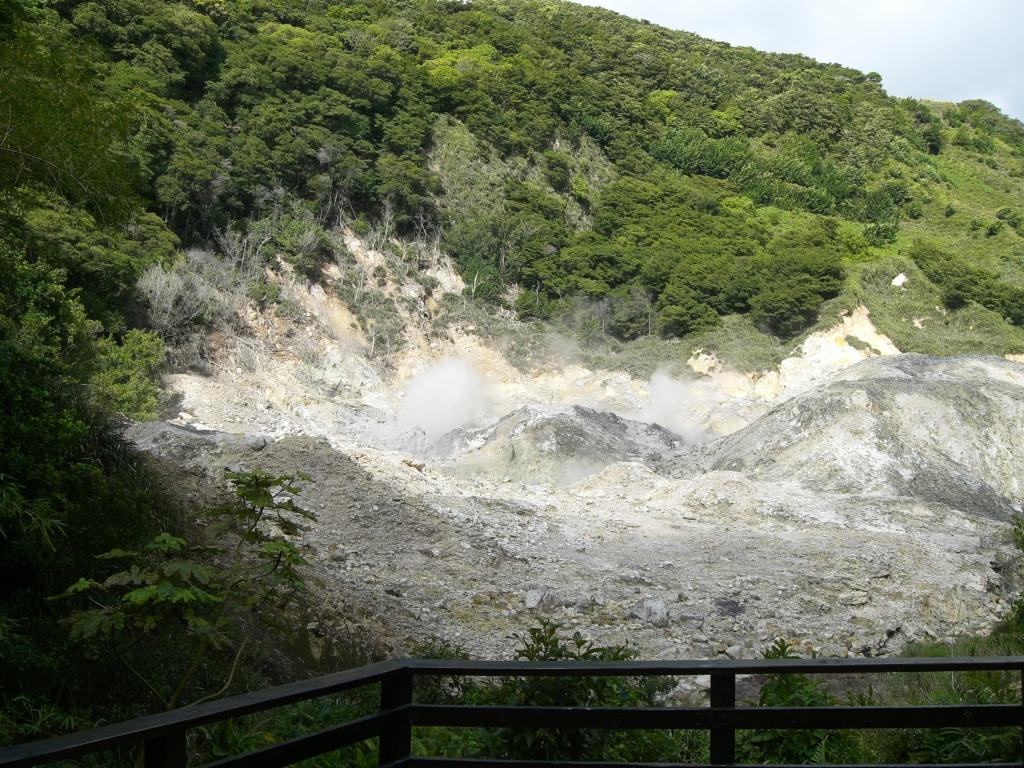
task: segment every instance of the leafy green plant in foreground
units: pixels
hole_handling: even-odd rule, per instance
[[[551,728],[482,730],[432,728],[415,730],[414,739],[416,753],[454,757],[478,757],[546,760],[570,760],[593,759],[638,761],[707,762],[707,734],[696,731],[561,730]],[[416,699],[425,703],[542,706],[613,707],[658,707],[676,683],[671,677],[575,677],[571,678],[530,676],[485,683],[464,678],[428,681],[417,687]],[[527,661],[625,661],[636,657],[636,651],[628,646],[598,646],[577,631],[567,636],[557,624],[544,619],[539,624],[514,637],[519,643],[514,658]],[[458,650],[441,643],[420,648],[418,655],[448,658],[465,658]]]
[[[114,549],[98,557],[123,566],[102,581],[83,577],[69,587],[61,597],[84,599],[86,605],[70,618],[72,638],[87,644],[94,652],[109,651],[144,686],[161,708],[170,709],[183,703],[197,686],[196,677],[211,653],[229,651],[232,655],[226,678],[219,688],[201,698],[208,701],[230,690],[249,640],[238,636],[240,624],[271,620],[305,584],[298,568],[306,563],[298,549],[281,534],[293,531],[298,519],[313,518],[293,500],[300,492],[298,475],[275,475],[258,470],[228,473],[238,502],[210,513],[209,545],[197,545],[163,531],[137,551]],[[178,645],[189,650],[168,669],[152,664],[145,651],[168,635],[176,637]]]
[[[672,682],[667,679],[606,677],[550,678],[537,676],[510,680],[500,688],[503,702],[511,705],[608,707],[653,706],[659,696],[671,690]],[[605,755],[624,746],[623,741],[629,739],[629,733],[575,730],[565,731],[544,728],[511,730],[503,734],[504,747],[509,753],[518,757],[553,760],[575,757]],[[539,625],[516,637],[520,644],[515,654],[516,660],[535,661],[623,661],[635,658],[637,652],[628,646],[598,646],[577,632],[568,637],[559,636],[557,624],[543,620]]]
[[[801,730],[760,730],[741,733],[737,746],[740,762],[793,764],[800,763],[822,763],[842,761],[850,751],[849,732],[820,729]],[[837,701],[825,688],[822,682],[804,674],[778,674],[769,676],[760,689],[757,704],[763,707],[813,707],[834,705]],[[783,639],[778,639],[762,653],[764,658],[777,660],[798,658],[793,646]]]

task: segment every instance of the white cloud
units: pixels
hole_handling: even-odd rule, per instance
[[[879,72],[888,91],[894,95],[953,101],[983,97],[1018,119],[1024,119],[1024,47],[1018,42],[1024,27],[1024,3],[1020,0],[975,0],[969,4],[959,0],[586,0],[587,5],[597,5],[673,28],[687,30],[709,38],[771,51],[801,53],[822,61],[836,62],[865,71]]]

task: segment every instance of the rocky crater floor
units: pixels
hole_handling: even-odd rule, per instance
[[[511,636],[547,617],[604,643],[633,643],[646,658],[752,657],[779,635],[826,655],[874,655],[896,652],[910,640],[947,639],[988,629],[1007,610],[1017,587],[1018,560],[1010,543],[1010,523],[1024,499],[1024,366],[997,358],[934,359],[913,355],[873,356],[775,398],[740,402],[744,428],[696,443],[624,406],[622,376],[605,378],[606,400],[526,402],[428,438],[424,433],[403,448],[384,419],[389,408],[382,398],[298,394],[286,378],[229,373],[171,377],[182,410],[176,420],[132,425],[127,434],[144,450],[221,484],[224,468],[257,467],[276,472],[303,470],[311,476],[301,500],[318,518],[295,535],[312,563],[314,593],[331,617],[314,628],[327,636],[372,633],[398,652],[431,637],[449,640],[480,656],[507,656],[516,643]],[[593,392],[592,379],[579,379],[576,389]]]

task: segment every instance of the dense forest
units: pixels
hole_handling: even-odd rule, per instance
[[[188,278],[188,248],[209,248],[222,263],[256,237],[258,268],[289,268],[314,280],[332,255],[337,228],[432,240],[453,257],[473,300],[540,323],[583,311],[615,341],[705,334],[727,323],[789,341],[815,324],[823,307],[866,303],[879,327],[903,349],[931,353],[1024,352],[1024,126],[984,101],[943,104],[889,97],[878,74],[722,44],[597,10],[550,0],[371,0],[329,3],[315,0],[6,0],[0,7],[0,693],[0,743],[15,742],[266,682],[258,650],[239,642],[237,633],[262,607],[301,587],[299,554],[253,535],[261,516],[285,509],[277,496],[295,477],[238,476],[235,502],[214,515],[238,545],[217,551],[196,543],[192,510],[182,511],[154,472],[119,439],[118,421],[156,415],[158,377],[182,328],[159,325],[139,283],[144,274]],[[272,564],[270,581],[251,580],[240,552]],[[899,271],[911,276],[908,290],[895,296],[883,290]],[[200,305],[186,323],[201,324],[214,309]],[[166,654],[160,669],[138,669],[156,654]],[[274,301],[255,284],[253,300]],[[251,672],[234,676],[240,657]]]

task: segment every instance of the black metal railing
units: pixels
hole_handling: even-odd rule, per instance
[[[492,662],[465,660],[395,660],[77,733],[0,750],[0,767],[40,765],[143,743],[145,768],[185,768],[187,731],[205,725],[372,685],[380,684],[380,706],[376,713],[264,748],[207,764],[207,768],[267,768],[289,765],[373,738],[379,739],[379,762],[381,766],[429,768],[487,768],[546,765],[537,761],[448,758],[412,756],[412,727],[606,729],[693,729],[710,731],[710,766],[735,765],[736,731],[751,729],[869,729],[975,727],[1024,727],[1024,697],[1020,703],[904,706],[754,707],[736,706],[737,675],[1003,671],[1024,676],[1024,657],[958,658],[823,659],[767,661]],[[673,706],[633,708],[490,706],[415,703],[414,683],[417,678],[504,677],[539,676],[564,677],[674,677],[711,676],[708,707]],[[558,763],[562,766],[622,766],[630,763]],[[959,768],[982,764],[960,763]]]

